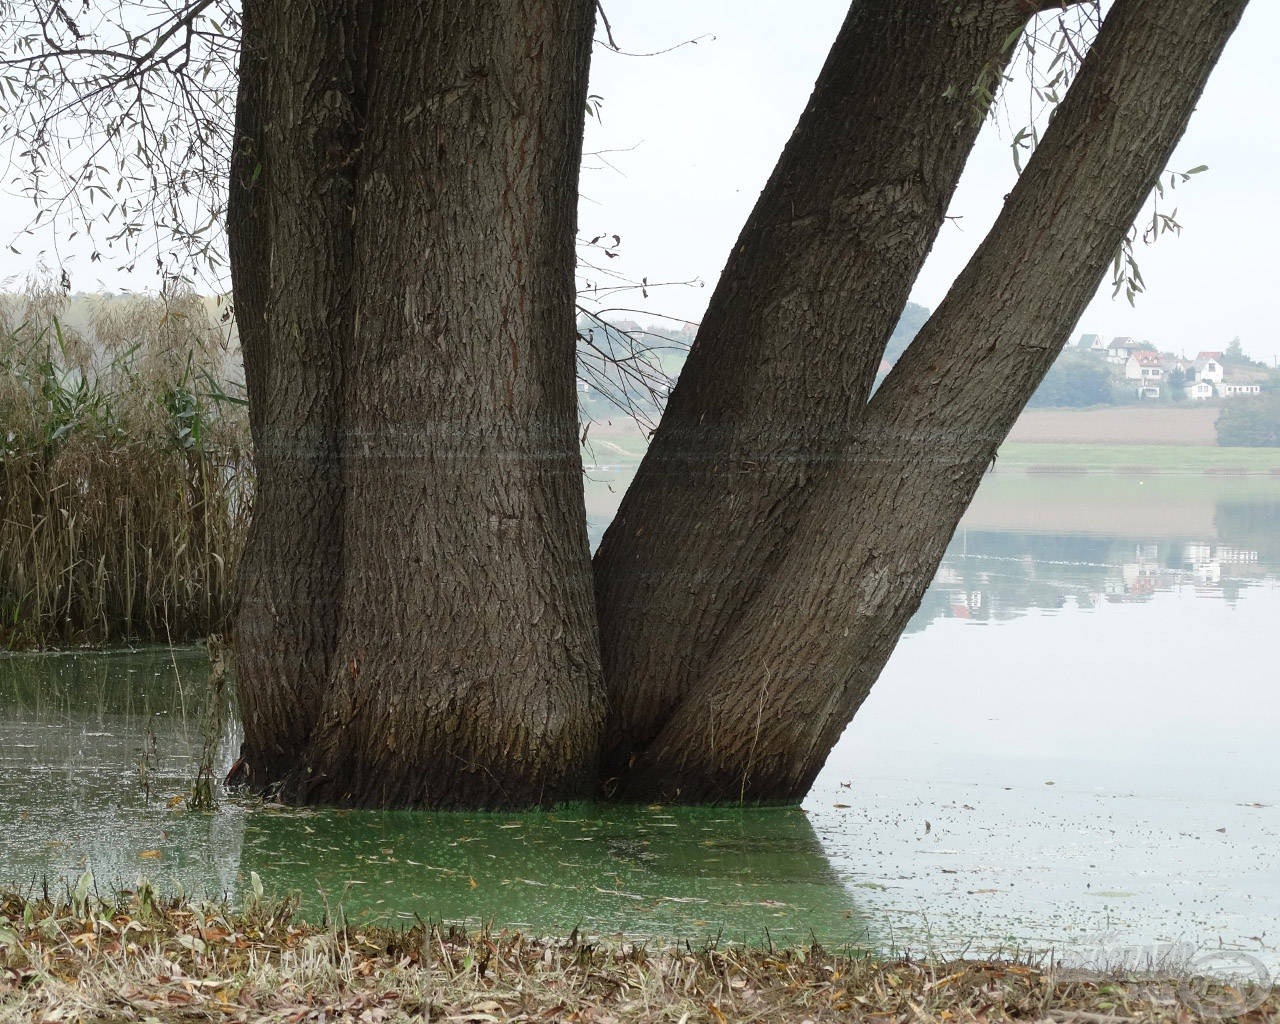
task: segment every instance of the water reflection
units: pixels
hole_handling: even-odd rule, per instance
[[[584,807],[556,814],[510,816],[297,812],[227,803],[214,815],[190,815],[169,803],[189,786],[205,660],[202,651],[0,657],[0,882],[23,884],[74,877],[90,866],[103,888],[132,885],[137,877],[197,894],[241,893],[252,870],[276,890],[299,889],[311,914],[341,906],[350,916],[484,921],[546,932],[622,933],[660,938],[859,942],[923,951],[1019,947],[1098,948],[1100,934],[1119,930],[1126,941],[1244,942],[1277,967],[1280,899],[1280,754],[1273,737],[1280,712],[1270,641],[1280,610],[1280,481],[1162,482],[1139,505],[1134,480],[991,480],[958,533],[909,631],[858,718],[833,753],[803,810],[712,811]],[[593,483],[598,532],[624,480]],[[239,740],[229,733],[219,754],[226,766]]]
[[[834,751],[807,802],[835,869],[868,885],[863,905],[881,934],[893,934],[898,944],[937,950],[1054,947],[1069,962],[1075,949],[1154,948],[1170,942],[1245,948],[1280,970],[1280,749],[1273,739],[1280,712],[1271,639],[1280,611],[1280,481],[1240,481],[1260,493],[1247,497],[1175,481],[1165,491],[1166,505],[1149,504],[1117,527],[1102,496],[1136,483],[1106,480],[1091,494],[1086,481],[1056,482],[1016,530],[1006,529],[1010,503],[975,504],[949,550],[933,587],[866,704]],[[874,835],[874,844],[854,846],[848,835]],[[1029,486],[1025,478],[1002,484],[1008,493]]]
[[[88,868],[105,889],[131,886],[140,873],[171,890],[180,888],[195,895],[219,895],[234,888],[241,815],[234,812],[210,816],[179,814],[180,803],[191,782],[200,736],[200,717],[207,678],[207,659],[200,649],[172,651],[151,649],[135,652],[0,655],[0,820],[6,825],[0,843],[0,881],[25,886],[76,878]],[[223,740],[218,757],[226,763],[239,739],[231,732]]]
[[[865,944],[868,929],[825,855],[806,814],[798,809],[731,810],[583,807],[554,814],[502,815],[296,811],[228,801],[214,814],[186,813],[182,803],[198,754],[200,701],[207,678],[207,658],[198,650],[0,656],[0,822],[0,883],[28,888],[69,883],[90,869],[103,892],[133,886],[141,875],[165,890],[204,896],[240,895],[252,870],[276,893],[299,891],[305,912],[315,917],[340,910],[354,919],[468,921],[567,934],[571,929],[665,939],[802,942],[817,934],[825,943]],[[239,739],[233,731],[222,740],[218,759],[225,772]]]
[[[935,580],[907,632],[921,632],[934,620],[947,617],[978,623],[1009,620],[1033,610],[1096,609],[1104,603],[1148,603],[1157,593],[1189,590],[1202,597],[1220,597],[1231,603],[1240,599],[1243,591],[1272,581],[1280,564],[1280,501],[1219,501],[1214,503],[1214,532],[1199,536],[1149,538],[1107,535],[1103,532],[1063,534],[986,529],[964,522],[954,537]]]

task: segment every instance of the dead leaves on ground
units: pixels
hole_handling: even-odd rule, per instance
[[[219,1022],[226,1024],[379,1024],[413,1020],[482,1024],[555,1021],[576,1024],[722,1024],[753,1021],[788,1022],[870,1021],[879,1024],[991,1024],[1011,1020],[1056,1024],[1127,1024],[1133,1020],[1184,1024],[1198,1019],[1169,983],[1065,978],[1032,964],[971,962],[936,964],[829,955],[819,948],[784,951],[674,948],[663,952],[579,940],[534,940],[517,933],[468,935],[458,928],[417,926],[409,930],[321,928],[292,921],[292,905],[255,902],[244,914],[209,905],[157,904],[152,893],[140,900],[134,893],[120,905],[73,915],[68,906],[0,896],[0,1018],[59,1024],[64,1021]],[[1260,1006],[1235,1018],[1242,1024],[1280,1022],[1280,1000],[1273,993]]]

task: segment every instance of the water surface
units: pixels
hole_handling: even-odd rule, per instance
[[[256,871],[271,889],[302,891],[309,911],[393,920],[462,919],[547,933],[580,930],[655,939],[821,942],[937,953],[1053,948],[1069,961],[1113,950],[1226,947],[1248,949],[1280,969],[1280,760],[1274,738],[1280,711],[1274,636],[1280,617],[1280,481],[1162,481],[1144,519],[1132,479],[1031,480],[1021,476],[989,481],[956,537],[935,582],[869,701],[836,748],[803,808],[763,810],[583,807],[530,816],[296,811],[229,802],[209,816],[169,806],[189,786],[205,661],[200,650],[7,656],[0,667],[0,880],[29,886],[93,871],[100,887],[131,886],[139,876],[196,895],[240,894]],[[596,483],[596,537],[622,481]],[[239,740],[224,736],[218,760],[227,765]]]

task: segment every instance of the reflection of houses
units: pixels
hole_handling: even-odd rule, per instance
[[[953,617],[964,619],[985,619],[989,617],[986,610],[982,592],[978,590],[971,591],[951,591],[949,598],[949,609]]]
[[[1199,541],[1186,544],[1183,551],[1183,568],[1190,576],[1190,580],[1197,590],[1202,589],[1217,591],[1225,579],[1236,579],[1252,575],[1246,570],[1258,566],[1259,551],[1241,548],[1230,545],[1214,545]]]
[[[1141,543],[1134,550],[1134,561],[1126,562],[1119,566],[1119,576],[1111,575],[1104,584],[1104,592],[1109,602],[1128,602],[1149,600],[1156,590],[1167,588],[1168,570],[1159,563],[1159,545],[1152,543]]]
[[[1238,548],[1227,545],[1219,545],[1214,553],[1218,561],[1231,564],[1256,564],[1259,558],[1258,551]]]

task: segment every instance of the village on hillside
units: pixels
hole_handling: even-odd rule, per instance
[[[1138,399],[1159,399],[1174,389],[1180,389],[1182,394],[1171,393],[1166,397],[1204,400],[1262,394],[1270,375],[1266,368],[1243,358],[1232,358],[1224,351],[1201,351],[1192,359],[1157,350],[1153,344],[1128,337],[1117,337],[1108,342],[1097,334],[1083,334],[1077,344],[1077,350],[1091,354],[1106,363],[1117,383],[1124,383]]]

